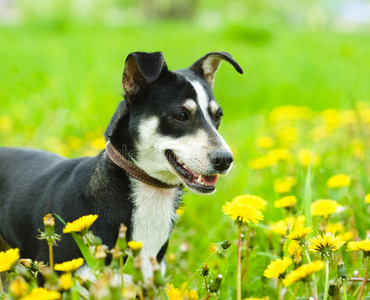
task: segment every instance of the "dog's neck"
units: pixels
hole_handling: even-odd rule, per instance
[[[146,184],[135,179],[131,178],[132,200],[133,204],[132,225],[132,240],[144,242],[141,254],[143,260],[142,265],[143,276],[149,279],[152,275],[152,268],[150,262],[150,257],[162,259],[161,250],[166,248],[170,233],[173,226],[177,219],[176,210],[179,206],[179,195],[181,192],[178,188],[166,189],[154,187]]]
[[[150,257],[156,258],[161,262],[165,251],[171,230],[177,218],[176,211],[180,204],[182,191],[180,187],[164,189],[152,186],[139,181],[127,175],[125,171],[112,162],[104,150],[99,156],[94,172],[90,179],[90,186],[94,185],[94,189],[101,191],[102,198],[100,202],[101,211],[106,211],[105,206],[110,205],[117,206],[118,202],[127,203],[127,209],[121,213],[129,214],[130,224],[124,224],[128,227],[128,239],[143,242],[142,255],[143,260],[142,269],[144,275],[148,278],[152,276],[152,267],[150,261]],[[118,194],[117,189],[121,191],[121,198],[111,198]],[[111,189],[116,192],[110,193]]]

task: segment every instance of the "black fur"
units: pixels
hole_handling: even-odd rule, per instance
[[[124,223],[128,228],[128,239],[130,239],[132,230],[131,221],[133,206],[131,199],[132,192],[128,175],[108,158],[104,150],[98,156],[73,159],[68,159],[43,151],[13,148],[0,148],[0,235],[10,247],[18,247],[21,251],[21,257],[48,262],[48,251],[46,243],[35,238],[38,234],[38,229],[43,229],[43,217],[49,213],[57,213],[66,221],[72,221],[86,214],[99,214],[98,218],[91,228],[94,233],[102,238],[103,243],[112,248],[117,238],[120,223]],[[129,55],[126,61],[123,79],[123,86],[125,90],[125,100],[120,103],[105,132],[105,138],[128,157],[136,155],[135,143],[139,134],[138,127],[140,120],[155,115],[161,119],[159,129],[163,135],[176,137],[191,133],[196,128],[207,126],[201,118],[194,118],[193,123],[186,127],[176,121],[173,116],[181,111],[180,104],[186,99],[195,97],[195,91],[184,76],[202,81],[207,92],[211,95],[211,89],[200,71],[202,63],[195,63],[196,68],[170,72],[167,68],[162,53],[143,53],[137,52]],[[80,251],[69,234],[64,234],[54,251],[55,261],[57,263],[82,256]],[[168,240],[157,255],[158,261],[162,260],[167,247]],[[235,66],[236,62],[228,55],[221,53],[217,57],[225,58]],[[61,234],[63,225],[56,220],[56,232]],[[178,207],[180,199],[174,199],[174,210]],[[213,126],[218,126],[216,121]]]

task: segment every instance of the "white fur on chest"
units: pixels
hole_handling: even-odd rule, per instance
[[[132,199],[134,206],[132,217],[132,240],[142,242],[143,246],[141,251],[142,263],[142,269],[144,278],[151,278],[153,273],[152,267],[149,261],[150,257],[156,258],[157,254],[166,242],[169,237],[173,222],[176,220],[175,201],[177,194],[177,189],[164,189],[153,187],[133,179],[131,180],[133,193]]]

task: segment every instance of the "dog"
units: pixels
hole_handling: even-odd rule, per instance
[[[124,96],[104,133],[107,144],[106,148],[95,157],[69,159],[44,151],[15,148],[0,148],[0,239],[10,247],[19,247],[21,257],[48,262],[48,248],[46,243],[37,240],[38,230],[43,228],[42,218],[49,213],[56,213],[69,223],[84,215],[95,214],[99,216],[90,229],[111,249],[115,244],[120,223],[127,225],[127,239],[144,242],[141,251],[143,278],[150,278],[153,273],[150,257],[156,258],[165,272],[164,256],[171,231],[176,220],[176,210],[180,205],[183,185],[197,193],[205,194],[214,192],[218,174],[226,174],[232,166],[233,156],[227,144],[217,131],[223,112],[212,93],[215,74],[222,60],[229,63],[242,75],[243,70],[230,54],[223,52],[210,52],[186,69],[170,71],[161,52],[148,53],[136,52],[127,55],[122,82]],[[80,257],[81,253],[70,235],[63,235],[62,239],[54,249],[54,261],[58,263]],[[61,234],[63,225],[56,221],[56,232]]]

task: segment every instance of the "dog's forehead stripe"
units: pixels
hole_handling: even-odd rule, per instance
[[[205,90],[202,85],[202,84],[197,81],[191,81],[191,83],[196,92],[198,100],[199,107],[200,107],[206,120],[210,123],[212,123],[208,112],[209,102],[209,98]]]

